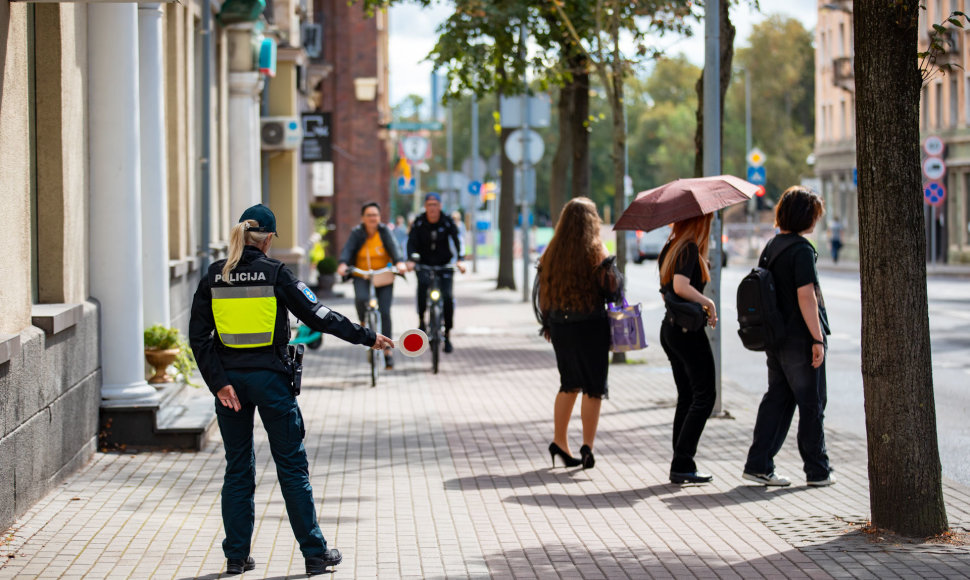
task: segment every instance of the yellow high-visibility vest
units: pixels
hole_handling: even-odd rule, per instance
[[[252,348],[273,345],[277,308],[277,301],[273,286],[256,286],[212,287],[212,309],[218,337],[225,346],[235,348]]]

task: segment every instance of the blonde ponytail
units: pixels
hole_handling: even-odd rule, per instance
[[[230,285],[229,273],[239,264],[243,251],[245,245],[260,245],[271,233],[252,232],[248,231],[251,228],[260,226],[256,220],[247,220],[237,224],[231,229],[230,234],[228,253],[226,261],[221,273],[223,281]]]

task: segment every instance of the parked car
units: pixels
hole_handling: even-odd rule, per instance
[[[636,238],[635,250],[633,253],[633,261],[639,265],[646,260],[656,260],[659,256],[671,233],[671,226],[664,226],[648,232],[638,231],[635,232]],[[722,237],[722,267],[727,267],[727,252],[728,238],[725,233]]]
[[[668,226],[665,226],[648,232],[636,231],[636,251],[633,258],[634,262],[639,264],[648,259],[654,260],[658,258],[660,253],[670,235],[672,229]]]

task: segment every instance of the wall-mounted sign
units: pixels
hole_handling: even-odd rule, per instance
[[[303,137],[301,148],[301,160],[305,163],[310,163],[326,161],[332,161],[331,153],[331,112],[306,112],[301,114]]]

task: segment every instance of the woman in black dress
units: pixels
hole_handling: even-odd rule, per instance
[[[602,398],[607,397],[607,379],[611,336],[605,303],[618,300],[622,293],[622,278],[599,235],[601,223],[594,203],[589,198],[579,197],[569,201],[563,209],[553,237],[542,256],[534,293],[534,305],[542,325],[542,333],[554,346],[561,383],[554,405],[554,438],[548,448],[554,464],[557,454],[568,467],[581,465],[587,469],[594,466],[593,446],[599,418]],[[583,394],[581,409],[583,440],[579,460],[570,453],[567,437],[568,425],[579,392]]]
[[[662,347],[670,360],[678,395],[673,427],[673,458],[669,474],[671,483],[706,483],[712,481],[712,475],[698,471],[694,459],[699,439],[715,403],[716,396],[714,358],[704,327],[691,331],[676,325],[668,314],[661,325],[660,338]],[[673,292],[681,299],[701,304],[706,312],[709,326],[715,327],[717,320],[714,302],[702,293],[710,277],[708,263],[708,251],[712,213],[674,223],[671,236],[658,258],[662,293]]]

